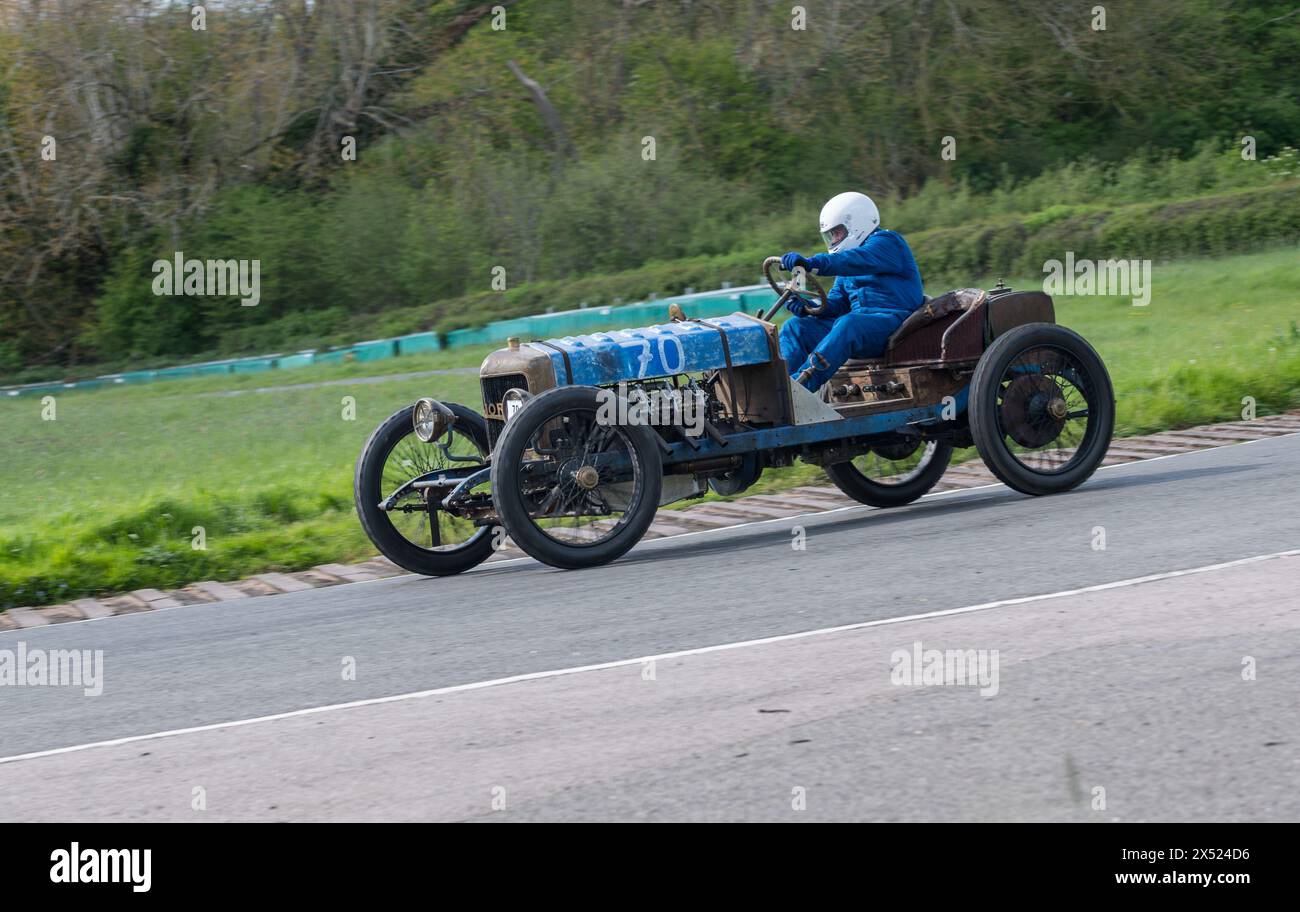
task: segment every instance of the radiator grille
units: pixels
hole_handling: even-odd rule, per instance
[[[490,447],[494,449],[498,437],[504,426],[504,408],[502,402],[505,393],[512,388],[528,389],[526,376],[517,373],[481,378],[483,398],[483,409],[486,420]]]

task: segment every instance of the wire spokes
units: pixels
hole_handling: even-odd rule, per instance
[[[917,477],[929,464],[937,449],[937,442],[915,440],[873,447],[870,452],[856,457],[852,461],[852,465],[870,481],[884,485],[901,485]]]
[[[423,549],[442,551],[458,548],[488,531],[485,527],[477,526],[470,520],[455,516],[440,509],[439,500],[446,492],[437,488],[408,491],[386,515],[396,531],[409,542]],[[465,467],[484,460],[487,454],[471,437],[452,428],[442,440],[430,444],[420,441],[413,431],[398,441],[386,459],[381,478],[381,491],[394,491],[413,478],[440,470]]]
[[[1067,471],[1081,459],[1092,427],[1091,416],[1096,403],[1096,386],[1082,363],[1070,353],[1058,348],[1044,346],[1030,349],[1017,356],[1008,366],[999,382],[998,399],[998,420],[1004,446],[1023,467],[1042,474],[1054,474]]]
[[[527,447],[534,454],[545,457],[553,468],[543,485],[531,485],[520,476],[521,489],[531,506],[530,517],[535,526],[557,542],[572,546],[590,546],[609,540],[631,519],[644,493],[644,475],[631,442],[619,427],[597,423],[595,411],[572,410],[550,418],[535,431]],[[632,465],[631,478],[625,471],[616,474],[613,465]]]

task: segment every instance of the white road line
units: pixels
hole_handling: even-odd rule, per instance
[[[1300,556],[1300,548],[1249,557],[1221,563],[1160,573],[1051,593],[1000,600],[961,607],[741,641],[687,649],[654,655],[517,675],[408,693],[301,709],[263,716],[158,732],[28,753],[0,758],[0,764],[11,763],[171,737],[233,728],[336,711],[473,691],[499,686],[643,664],[652,661],[669,660],[908,622],[947,617],[1127,587],[1283,558]]]

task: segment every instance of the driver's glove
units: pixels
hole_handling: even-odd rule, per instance
[[[806,315],[806,301],[802,298],[796,295],[791,295],[790,299],[786,302],[785,306],[795,317],[801,317]]]
[[[809,261],[800,253],[791,251],[785,254],[781,258],[781,267],[783,271],[791,272],[797,267],[802,267],[811,273],[811,267]]]

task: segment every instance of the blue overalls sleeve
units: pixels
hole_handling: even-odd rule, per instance
[[[807,258],[811,268],[819,275],[834,276],[857,276],[877,274],[902,274],[909,270],[902,249],[891,234],[877,232],[872,235],[860,246],[833,254],[818,254]]]
[[[827,293],[827,304],[825,310],[817,316],[824,317],[839,317],[849,312],[852,307],[848,293],[840,279],[837,278]]]

